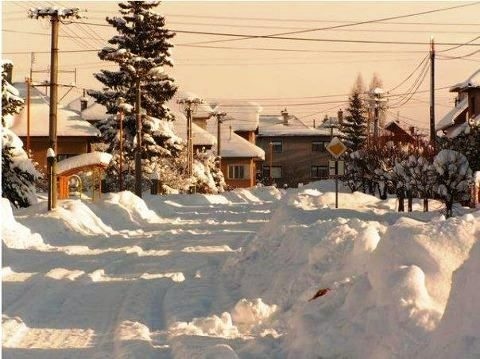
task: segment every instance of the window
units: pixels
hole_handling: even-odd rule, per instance
[[[249,178],[248,173],[248,166],[246,165],[229,165],[228,168],[228,178],[231,179],[247,179]]]
[[[312,166],[311,169],[311,177],[314,178],[328,178],[329,174],[328,167],[326,166]]]
[[[280,166],[272,166],[271,169],[271,177],[270,176],[270,166],[263,166],[263,176],[266,178],[271,178],[277,179],[282,178],[282,167]]]
[[[326,145],[328,144],[327,142],[319,141],[313,141],[312,144],[312,152],[322,152],[326,151]]]
[[[277,153],[281,153],[283,149],[283,146],[282,141],[271,141],[270,144],[272,152]]]

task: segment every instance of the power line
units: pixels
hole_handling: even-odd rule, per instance
[[[479,4],[479,2],[475,2],[477,3],[472,3],[450,7],[420,12],[408,14],[369,20],[354,23],[337,25],[320,28],[316,28],[304,30],[299,30],[287,32],[277,33],[268,35],[260,36],[262,38],[277,38],[281,36],[288,35],[301,34],[309,32],[314,32],[341,28],[360,25],[386,21],[399,19],[434,13],[444,11],[471,6]],[[248,36],[248,35],[243,37],[246,39],[258,38],[258,36]],[[231,39],[229,40],[217,40],[214,42],[236,41]]]
[[[402,81],[399,84],[392,88],[388,91],[386,92],[390,92],[398,88],[411,78],[413,75],[428,58],[430,56],[426,55],[422,60],[408,76]]]
[[[429,45],[430,42],[399,41],[389,41],[369,40],[347,39],[335,39],[313,38],[290,37],[280,36],[284,34],[296,34],[302,32],[316,31],[315,29],[298,31],[294,32],[270,35],[251,35],[230,33],[218,32],[194,31],[180,30],[171,29],[171,31],[177,33],[201,35],[234,37],[240,39],[244,38],[253,39],[267,39],[284,40],[295,41],[318,42],[347,43],[376,44],[390,45],[394,44],[401,45]],[[436,45],[446,45],[480,46],[480,44],[476,44],[468,43],[470,44],[447,42],[437,42]],[[95,26],[99,26],[112,27],[108,24],[104,24],[81,22],[84,24]],[[80,22],[72,21],[72,23],[78,24]]]

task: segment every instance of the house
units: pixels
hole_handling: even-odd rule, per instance
[[[220,126],[220,144],[221,170],[224,175],[225,181],[230,187],[235,188],[239,187],[244,188],[254,186],[256,183],[257,163],[265,160],[265,152],[260,148],[239,135],[233,130],[233,126],[227,122]],[[211,133],[217,134],[217,121],[210,119],[207,123],[207,130]]]
[[[30,124],[28,132],[28,106],[26,100],[24,107],[20,113],[14,116],[11,130],[18,135],[23,142],[26,149],[28,133],[29,131],[30,143],[30,147],[33,160],[39,164],[39,170],[46,172],[46,154],[47,150],[50,146],[49,139],[49,114],[50,110],[49,99],[34,87],[30,88]],[[64,107],[59,104],[57,112],[57,158],[59,161],[68,157],[85,153],[91,152],[91,145],[97,138],[100,134],[96,128],[81,118],[79,114]],[[25,83],[15,83],[14,86],[19,90],[21,97],[26,98],[27,89]]]
[[[283,110],[280,115],[261,115],[259,119],[259,126],[256,144],[266,152],[266,158],[262,165],[261,177],[268,182],[273,181],[279,185],[296,186],[300,183],[307,183],[311,181],[328,178],[328,161],[332,158],[326,149],[326,145],[330,142],[331,138],[339,134],[338,129],[309,127],[296,117]]]
[[[392,142],[396,144],[410,144],[418,146],[418,141],[419,135],[415,133],[415,128],[412,126],[407,130],[404,129],[398,121],[390,121],[385,125],[378,141],[382,144],[386,144],[388,142]]]
[[[469,125],[469,121],[480,121],[480,69],[479,69],[463,82],[454,85],[450,88],[450,92],[458,93],[455,99],[455,107],[451,110],[437,123],[436,127],[437,131],[442,131],[443,135],[449,138],[454,138],[464,131]]]

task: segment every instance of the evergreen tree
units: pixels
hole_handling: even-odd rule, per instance
[[[1,125],[2,147],[2,197],[7,198],[15,207],[27,207],[36,202],[35,187],[34,183],[40,175],[22,147],[23,143],[14,133],[7,128],[9,126],[7,118],[14,114],[19,113],[23,106],[23,99],[20,98],[18,92],[12,85],[8,83],[6,73],[8,68],[13,66],[10,62],[2,62],[2,116]]]
[[[162,169],[156,165],[160,158],[177,158],[184,145],[174,133],[170,121],[175,120],[165,103],[172,98],[176,91],[173,79],[163,73],[165,66],[173,66],[170,50],[173,46],[169,41],[175,34],[165,28],[165,19],[152,10],[160,3],[156,1],[131,1],[119,4],[121,17],[108,18],[105,20],[119,32],[108,41],[110,45],[102,49],[98,55],[102,60],[116,62],[120,68],[116,71],[103,70],[94,76],[104,85],[103,91],[89,91],[90,95],[107,108],[107,113],[115,115],[119,108],[119,98],[124,99],[125,103],[132,108],[136,101],[136,93],[137,83],[141,86],[140,94],[142,115],[141,119],[142,149],[142,172],[146,182],[155,169],[162,175]],[[119,137],[119,125],[116,116],[111,116],[99,123],[98,127],[102,134],[102,141],[108,145],[107,151],[113,154],[113,160],[107,171],[107,187],[115,190],[118,183]],[[126,114],[124,121],[123,158],[125,172],[123,177],[127,179],[133,175],[136,138],[136,118],[132,112]],[[127,180],[128,189],[132,182]]]
[[[355,88],[349,100],[349,106],[346,110],[348,113],[343,122],[342,129],[344,136],[345,143],[348,148],[350,153],[357,151],[365,145],[367,137],[367,125],[365,115],[365,110],[363,101],[361,97],[361,93],[357,90]]]
[[[445,149],[450,149],[462,153],[467,159],[473,172],[480,171],[480,120],[470,120],[467,128],[460,134],[456,137],[451,139],[446,137],[441,139],[441,147]]]

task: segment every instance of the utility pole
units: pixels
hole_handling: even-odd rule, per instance
[[[226,115],[226,113],[224,112],[216,112],[216,111],[211,114],[217,118],[217,156],[219,157],[220,167],[221,169],[221,124],[222,124],[224,120],[223,120]]]
[[[136,139],[135,162],[135,193],[138,197],[142,198],[142,170],[141,166],[142,150],[141,132],[142,128],[141,117],[141,100],[140,81],[140,77],[137,77],[136,82],[136,106],[135,104],[136,112]]]
[[[72,18],[79,18],[78,12],[78,8],[71,9],[69,8],[55,8],[47,7],[45,8],[37,8],[29,10],[29,17],[37,19],[42,18],[49,17],[52,25],[51,38],[50,90],[49,130],[49,140],[50,154],[54,154],[51,160],[47,161],[47,173],[51,175],[51,179],[48,183],[48,210],[56,209],[57,197],[57,179],[56,166],[57,144],[57,93],[58,71],[58,43],[59,25],[60,19]]]
[[[431,40],[430,55],[430,141],[433,148],[436,153],[436,147],[435,114],[435,56],[434,39],[432,36]]]
[[[27,122],[27,142],[26,147],[27,151],[27,155],[30,159],[30,151],[31,147],[30,136],[30,104],[31,96],[30,92],[31,86],[31,78],[26,77],[27,95]]]
[[[193,174],[193,150],[192,127],[192,119],[193,113],[199,104],[204,102],[200,99],[195,97],[193,98],[186,98],[177,100],[177,103],[183,105],[184,109],[187,119],[187,174],[191,177]]]
[[[118,108],[119,131],[119,190],[123,192],[123,129],[124,111],[123,106],[122,106],[124,102],[123,98],[120,97],[117,102]]]

